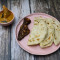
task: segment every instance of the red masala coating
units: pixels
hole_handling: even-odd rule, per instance
[[[30,33],[30,31],[28,27],[28,26],[31,22],[31,20],[30,19],[25,17],[24,20],[23,24],[21,26],[18,34],[18,38],[17,38],[19,41],[24,38],[24,37]]]

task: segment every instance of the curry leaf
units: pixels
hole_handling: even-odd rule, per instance
[[[4,12],[1,17],[2,19],[4,16]]]
[[[6,21],[2,21],[0,22],[7,23],[7,21]]]

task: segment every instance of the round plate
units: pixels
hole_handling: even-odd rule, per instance
[[[15,31],[16,35],[16,39],[20,47],[24,49],[26,51],[32,54],[37,55],[45,55],[50,54],[54,52],[59,49],[60,45],[56,46],[53,44],[51,44],[53,45],[47,48],[43,48],[45,49],[40,48],[40,46],[39,45],[33,46],[28,46],[27,43],[29,36],[29,35],[26,36],[20,41],[17,40],[18,32],[20,27],[23,22],[23,20],[24,18],[21,20],[20,21],[16,27],[16,33]],[[25,16],[31,20],[31,22],[28,27],[30,30],[31,31],[33,27],[34,21],[34,17],[39,17],[48,18],[52,18],[56,20],[57,20],[57,19],[47,14],[43,13],[33,13],[35,14],[31,14],[27,16]]]

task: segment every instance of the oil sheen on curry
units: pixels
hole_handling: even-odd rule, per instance
[[[10,11],[3,5],[3,9],[0,13],[0,23],[7,23],[11,21],[14,17],[13,13]]]

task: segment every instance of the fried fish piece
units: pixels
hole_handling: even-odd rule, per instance
[[[18,38],[17,38],[19,41],[24,38],[24,37],[30,33],[30,31],[28,27],[28,26],[31,22],[31,20],[27,18],[24,18],[24,21],[20,28],[18,35]]]
[[[31,21],[30,19],[25,17],[24,20],[23,24],[28,25],[32,22]]]

